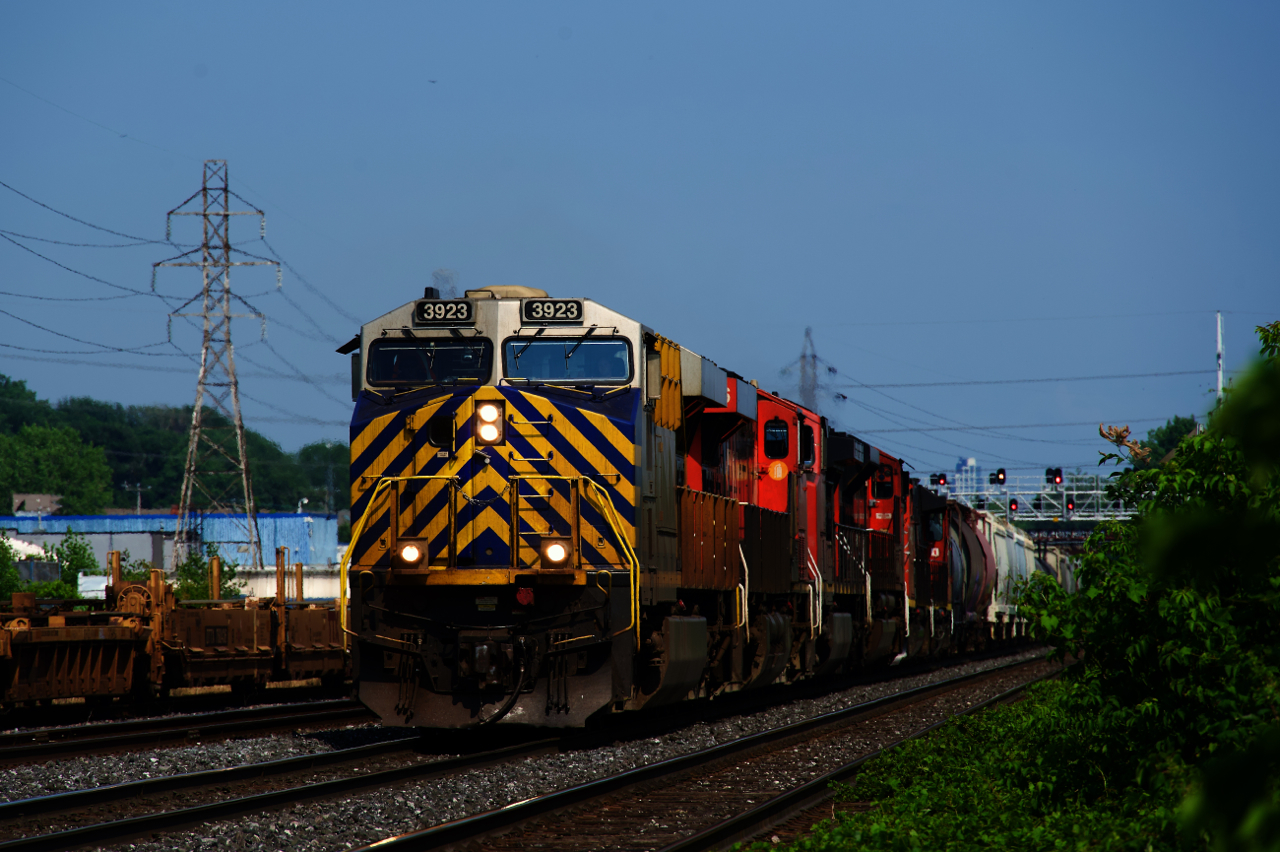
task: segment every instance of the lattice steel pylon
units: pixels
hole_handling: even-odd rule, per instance
[[[231,211],[229,198],[236,195],[230,190],[226,160],[209,160],[204,163],[202,188],[166,215],[167,235],[174,216],[201,216],[204,236],[199,246],[174,258],[154,264],[152,285],[155,289],[155,271],[162,267],[201,267],[203,290],[170,313],[170,327],[174,317],[200,317],[203,323],[200,363],[171,565],[174,571],[201,537],[199,512],[244,513],[243,543],[252,569],[261,569],[262,559],[232,341],[232,320],[238,318],[266,318],[231,291],[230,268],[238,266],[275,265],[279,277],[279,263],[266,260],[233,261],[229,226],[232,216],[257,215],[265,232],[265,214],[260,210]],[[247,307],[250,313],[233,313],[232,300]],[[200,199],[200,210],[185,209],[196,200]]]

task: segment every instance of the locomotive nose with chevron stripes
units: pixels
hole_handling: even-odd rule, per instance
[[[964,536],[927,539],[948,502],[908,481],[901,463],[830,427],[818,414],[777,396],[590,299],[553,297],[533,288],[499,285],[444,299],[434,289],[367,324],[338,352],[351,355],[354,410],[350,428],[353,537],[342,562],[345,624],[361,700],[390,725],[450,728],[501,722],[560,727],[583,725],[592,714],[642,708],[833,673],[842,669],[1016,636],[1018,629],[985,625],[996,567]],[[989,579],[985,584],[938,574],[952,563]],[[951,547],[968,547],[964,561],[947,556]],[[953,588],[979,591],[952,602]],[[975,524],[956,510],[950,524]],[[1016,606],[999,617],[1016,622]]]

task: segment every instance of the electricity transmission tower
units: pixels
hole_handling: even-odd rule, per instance
[[[820,405],[819,394],[822,389],[822,384],[819,379],[818,364],[822,364],[829,375],[837,374],[837,369],[818,356],[812,337],[812,328],[806,327],[801,354],[797,360],[780,370],[780,375],[785,376],[798,368],[799,400],[802,406],[810,411],[819,412]],[[844,399],[843,394],[835,394],[836,399]]]
[[[231,291],[231,267],[273,265],[280,271],[275,261],[262,260],[234,261],[229,229],[232,216],[259,216],[261,230],[265,232],[265,213],[257,209],[231,211],[230,197],[244,200],[230,191],[226,160],[208,160],[204,163],[202,188],[166,215],[167,234],[174,216],[200,216],[204,234],[199,246],[172,259],[153,264],[153,290],[155,286],[155,270],[161,267],[199,267],[202,272],[202,291],[170,313],[170,326],[174,317],[200,318],[203,324],[200,363],[179,509],[172,566],[176,570],[192,547],[198,547],[203,534],[197,512],[245,513],[243,535],[238,540],[251,569],[261,568],[262,559],[250,470],[247,455],[231,332],[233,319],[253,317],[265,323],[263,315]],[[232,300],[247,308],[248,313],[233,313]]]

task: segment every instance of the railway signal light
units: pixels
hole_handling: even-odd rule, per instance
[[[1001,468],[996,471],[996,476],[997,484],[1005,485],[1006,479],[1006,473],[1005,469]]]
[[[1047,484],[1061,485],[1063,481],[1063,473],[1061,468],[1046,468],[1045,473],[1045,480]]]
[[[476,407],[473,428],[477,444],[484,445],[493,445],[501,443],[504,438],[504,415],[505,403],[500,401],[483,401]]]
[[[1066,509],[1067,513],[1072,513],[1075,509],[1075,505],[1073,497],[1068,497],[1066,501]]]
[[[1016,513],[1018,510],[1018,503],[1017,499],[1010,500],[1009,507],[1010,511]]]
[[[936,486],[939,484],[938,479],[938,474],[930,474],[930,486]]]
[[[940,473],[937,478],[938,480],[938,485],[944,487],[947,485],[947,477],[945,473]]]

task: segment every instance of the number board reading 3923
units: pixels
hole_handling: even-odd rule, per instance
[[[582,300],[572,299],[525,299],[522,304],[522,323],[531,325],[554,324],[583,324]]]
[[[424,300],[416,303],[414,314],[415,325],[473,325],[475,320],[473,304],[467,300]]]

